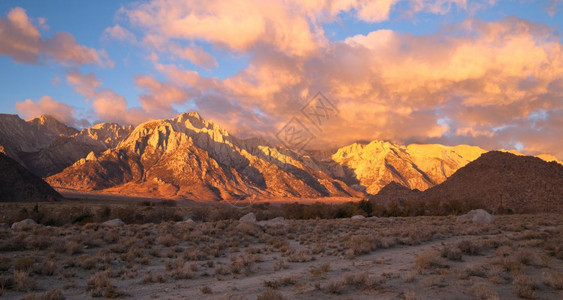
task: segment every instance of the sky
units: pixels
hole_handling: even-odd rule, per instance
[[[375,140],[386,140],[402,144],[414,143],[469,144],[488,149],[516,149],[527,154],[549,153],[563,160],[563,50],[562,46],[563,2],[557,1],[372,0],[340,0],[202,1],[180,0],[110,1],[47,1],[3,0],[0,4],[0,113],[18,113],[25,120],[45,113],[79,129],[100,122],[136,124],[153,119],[170,118],[183,112],[196,111],[241,138],[261,136],[276,142],[288,125],[299,124],[313,137],[308,147],[325,148]],[[308,108],[319,107],[319,94],[331,110],[319,124],[305,114]]]

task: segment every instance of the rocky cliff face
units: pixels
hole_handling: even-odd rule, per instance
[[[85,129],[80,132],[73,128],[69,127],[50,116],[41,116],[25,122],[16,115],[0,114],[0,146],[5,154],[13,159],[36,175],[43,177],[57,173],[85,156],[90,152],[99,153],[115,145],[129,134],[132,128],[113,124],[102,124],[96,125],[89,129]]]
[[[227,199],[238,199],[258,195],[273,197],[313,197],[358,195],[343,183],[333,179],[324,173],[309,169],[293,159],[280,153],[275,149],[257,141],[239,140],[217,125],[203,119],[196,113],[186,113],[172,119],[151,121],[138,125],[128,137],[119,143],[116,148],[108,150],[99,155],[91,154],[60,173],[47,178],[52,185],[85,190],[108,190],[112,192],[169,197],[190,198],[200,200]]]
[[[327,169],[329,174],[359,188],[365,188],[368,194],[375,194],[388,184],[392,182],[396,182],[410,189],[424,190],[443,182],[457,170],[487,151],[480,148],[463,145],[452,147],[441,145],[427,145],[413,144],[404,146],[382,141],[374,141],[368,144],[354,144],[340,148],[329,159],[321,160],[320,165]]]

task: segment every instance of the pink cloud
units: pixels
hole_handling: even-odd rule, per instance
[[[131,43],[135,43],[137,42],[136,38],[133,33],[132,33],[118,24],[117,24],[112,27],[109,27],[104,30],[104,36],[107,38],[113,39],[121,41],[125,41]]]
[[[183,48],[175,45],[171,45],[170,50],[179,58],[188,60],[194,64],[206,68],[212,68],[217,66],[218,64],[215,58],[201,48],[198,47],[194,48],[187,47]]]
[[[10,56],[16,62],[33,64],[41,62],[44,60],[53,60],[64,65],[73,65],[96,64],[103,66],[113,67],[113,63],[103,50],[97,50],[79,45],[74,37],[70,33],[62,32],[55,34],[53,38],[49,39],[44,39],[29,18],[23,8],[17,7],[9,11],[6,19],[0,17],[0,55]],[[45,23],[44,19],[39,19],[39,25],[45,29]]]
[[[42,115],[49,115],[54,117],[58,120],[64,123],[71,125],[77,125],[78,123],[75,117],[75,113],[74,108],[62,102],[56,101],[52,97],[48,96],[42,96],[38,101],[34,101],[27,99],[24,101],[19,101],[15,104],[17,112],[27,119],[28,119]]]
[[[169,117],[178,113],[172,106],[184,103],[194,96],[195,91],[169,82],[161,82],[149,76],[144,75],[140,75],[135,78],[136,85],[147,92],[138,97],[144,111],[151,115],[153,117]]]

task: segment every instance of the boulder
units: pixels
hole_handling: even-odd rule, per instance
[[[282,217],[277,217],[272,219],[264,221],[260,221],[259,220],[258,225],[265,227],[282,227],[289,226],[289,222]]]
[[[486,211],[482,209],[475,209],[477,210],[472,210],[466,214],[458,217],[457,220],[458,222],[469,221],[470,221],[476,224],[486,224],[490,223],[494,221],[494,216],[490,214]]]
[[[37,225],[37,223],[32,219],[26,219],[19,222],[16,222],[12,224],[12,230],[27,230],[31,229]]]
[[[113,219],[102,223],[103,226],[114,227],[120,227],[125,225],[125,223],[120,219]]]
[[[178,224],[194,224],[195,222],[194,220],[190,218],[186,218],[186,219],[182,221],[176,222]]]
[[[366,218],[362,215],[355,215],[350,218],[353,220],[365,219]]]
[[[241,222],[255,223],[256,221],[256,217],[254,213],[250,212],[239,219],[240,223]]]

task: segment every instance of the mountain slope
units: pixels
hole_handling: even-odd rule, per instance
[[[291,157],[283,155],[275,149],[263,144],[258,140],[239,140],[217,125],[203,119],[196,113],[186,113],[172,119],[151,121],[138,125],[129,136],[115,147],[97,155],[91,154],[60,173],[46,179],[53,185],[84,190],[103,190],[122,193],[207,200],[216,199],[240,199],[254,195],[282,197],[301,197],[346,196],[356,193],[343,183],[334,180],[324,173],[307,168]]]
[[[461,167],[473,160],[486,151],[478,147],[462,145],[453,147],[440,145],[424,145],[414,144],[403,146],[381,141],[374,141],[368,144],[354,144],[340,148],[331,156],[330,160],[325,160],[321,164],[330,165],[328,173],[334,177],[343,180],[349,184],[364,187],[369,194],[377,194],[383,187],[392,182],[396,182],[410,189],[425,190],[444,181]]]
[[[518,156],[513,154],[497,151],[492,151],[483,154],[477,159],[459,170],[445,182],[422,193],[420,199],[428,202],[435,201],[439,202],[450,201],[456,201],[460,203],[469,203],[496,211],[505,211],[510,210],[516,212],[551,211],[563,211],[563,166],[555,162],[546,162],[538,158],[529,156]]]
[[[40,201],[53,201],[63,198],[44,181],[30,172],[20,165],[14,160],[1,153],[0,154],[0,202],[9,201],[23,202]]]

